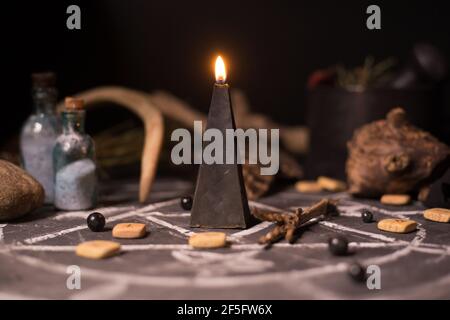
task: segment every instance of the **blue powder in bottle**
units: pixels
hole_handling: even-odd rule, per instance
[[[20,147],[22,164],[25,170],[35,178],[43,187],[45,191],[45,203],[50,204],[53,202],[54,194],[54,175],[52,153],[55,142],[61,130],[60,123],[55,111],[56,105],[57,92],[55,88],[55,74],[50,73],[40,73],[32,75],[33,85],[32,91],[33,101],[35,111],[26,121],[22,128],[20,138]]]
[[[83,101],[78,99],[66,98],[66,108],[62,113],[62,118],[63,132],[57,139],[53,152],[53,161],[55,173],[54,183],[55,197],[54,205],[59,209],[66,210],[84,210],[92,208],[96,206],[97,198],[97,184],[94,142],[89,135],[85,134],[84,129],[85,112],[83,109]]]
[[[57,171],[55,179],[55,206],[60,209],[67,210],[82,210],[91,208],[95,206],[96,196],[96,183],[97,185],[96,168],[95,163],[89,159],[83,159],[68,164]]]

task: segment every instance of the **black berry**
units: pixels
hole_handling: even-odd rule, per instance
[[[102,214],[98,212],[93,212],[95,213],[91,213],[87,218],[87,224],[90,230],[96,232],[102,231],[104,229],[105,223],[105,218]]]
[[[363,221],[363,222],[368,223],[374,222],[373,221],[373,213],[370,211],[366,209],[364,209],[361,213],[361,217]]]
[[[191,210],[193,201],[191,196],[185,196],[181,198],[181,207],[186,210]]]
[[[326,208],[330,210],[329,213],[330,216],[334,217],[338,217],[340,215],[339,211],[336,206],[332,205],[333,206],[329,206],[329,208]]]
[[[348,273],[352,278],[353,279],[358,282],[363,282],[366,278],[366,273],[365,269],[359,264],[357,263],[353,263],[349,265],[348,269]]]
[[[348,240],[345,238],[341,236],[334,236],[336,237],[332,237],[328,240],[328,244],[330,252],[334,255],[341,256],[346,255],[348,252]]]

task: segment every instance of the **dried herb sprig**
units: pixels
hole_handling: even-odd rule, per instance
[[[108,168],[136,163],[140,162],[140,159],[144,142],[144,132],[143,128],[135,126],[131,121],[126,121],[101,132],[94,136],[94,140],[96,144],[96,152],[97,160],[101,167]]]
[[[375,63],[375,59],[371,56],[367,56],[363,65],[352,69],[349,69],[340,64],[336,68],[336,84],[339,86],[348,90],[357,91],[362,91],[369,87],[380,85],[386,82],[391,75],[392,68],[397,64],[394,58],[388,58],[377,63]]]

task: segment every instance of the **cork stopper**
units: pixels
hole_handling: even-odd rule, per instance
[[[66,97],[65,100],[65,109],[69,111],[83,110],[84,106],[84,100],[71,97]]]
[[[50,88],[55,87],[56,83],[56,74],[53,72],[44,72],[40,73],[34,73],[31,75],[32,83],[33,88]]]

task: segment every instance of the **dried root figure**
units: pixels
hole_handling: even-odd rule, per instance
[[[388,113],[386,118],[366,125],[356,130],[352,138],[348,143],[349,154],[346,165],[347,178],[349,186],[349,192],[357,196],[372,197],[378,197],[387,193],[404,193],[417,192],[428,181],[439,175],[439,168],[443,167],[450,161],[450,148],[439,141],[429,133],[413,126],[408,121],[404,110],[400,108],[395,108]]]
[[[271,244],[283,238],[284,237],[289,243],[293,243],[295,240],[295,234],[298,229],[306,224],[307,222],[317,218],[327,216],[337,211],[336,202],[328,199],[322,199],[321,201],[304,210],[301,208],[296,209],[295,212],[265,212],[255,209],[252,212],[255,217],[261,220],[267,221],[276,222],[276,226],[268,233],[259,239],[259,244]]]

